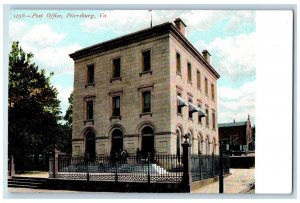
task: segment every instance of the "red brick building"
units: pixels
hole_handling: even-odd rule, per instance
[[[219,134],[219,138],[220,142],[223,141],[224,146],[229,145],[229,150],[231,151],[238,152],[240,151],[247,152],[249,148],[249,144],[252,142],[251,127],[250,117],[248,114],[248,118],[247,121],[237,122],[235,122],[235,120],[231,123],[224,123],[218,124]],[[227,149],[228,151],[228,146]]]

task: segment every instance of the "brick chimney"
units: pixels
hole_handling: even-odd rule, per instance
[[[210,63],[210,55],[211,57],[210,53],[206,50],[203,50],[202,53],[207,62]]]
[[[176,18],[174,22],[176,27],[181,33],[181,34],[185,36],[185,28],[187,27],[183,21],[179,18]]]

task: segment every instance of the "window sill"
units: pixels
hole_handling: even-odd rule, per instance
[[[117,80],[122,81],[122,77],[115,77],[110,79],[110,83],[112,83],[112,82]]]
[[[152,70],[149,70],[145,71],[141,71],[143,72],[139,73],[140,77],[143,75],[147,74],[151,74],[152,76]]]
[[[122,116],[111,116],[110,119],[110,121],[114,119],[122,120],[120,119],[122,119]]]
[[[144,112],[139,114],[140,118],[143,116],[150,115],[152,118],[152,112]]]
[[[93,86],[94,88],[95,84],[96,83],[88,83],[90,84],[85,84],[85,88],[90,87],[88,86]]]
[[[88,124],[86,123],[92,123],[90,124],[94,125],[94,119],[87,119],[89,120],[84,120],[84,125]]]
[[[183,118],[183,114],[181,113],[177,113],[177,117],[179,117]]]

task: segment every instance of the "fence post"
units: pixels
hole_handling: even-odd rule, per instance
[[[147,156],[147,160],[148,174],[148,185],[150,182],[150,152],[148,152]]]
[[[59,155],[59,151],[55,149],[54,152],[54,158],[53,162],[54,164],[53,171],[54,169],[53,173],[53,177],[56,178],[57,173],[58,175],[58,170],[59,166],[58,168],[59,159],[58,161]]]
[[[220,169],[219,180],[219,193],[223,193],[224,188],[223,187],[224,182],[223,181],[223,148],[222,150],[223,144],[221,144],[220,147],[220,155],[219,166],[220,164],[219,169]]]
[[[212,154],[212,174],[213,178],[215,173],[214,172],[214,154]]]
[[[183,152],[183,175],[182,180],[184,192],[190,192],[191,190],[192,179],[191,172],[191,145],[186,141],[182,144]]]
[[[87,174],[87,181],[89,181],[89,153],[88,152],[86,156],[86,160]]]
[[[115,158],[115,168],[116,166],[115,178],[116,184],[118,181],[118,154],[116,151]]]
[[[11,177],[15,175],[15,170],[14,159],[12,155],[9,159],[8,168],[9,166],[9,172],[8,176]]]

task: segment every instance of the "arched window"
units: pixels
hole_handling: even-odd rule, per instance
[[[203,152],[203,139],[201,133],[198,137],[198,154],[202,154]]]
[[[123,148],[123,132],[119,129],[115,129],[112,131],[111,140],[111,152],[114,156],[116,153],[120,154],[122,152]]]
[[[209,150],[210,152],[209,147],[209,139],[207,135],[205,142],[206,146],[206,155],[209,155]]]
[[[215,138],[213,138],[212,143],[212,154],[215,155],[216,153],[216,142]]]
[[[85,136],[86,136],[85,139],[85,154],[90,160],[94,159],[96,154],[95,143],[95,133],[92,131],[88,131]]]
[[[147,153],[153,154],[154,152],[154,131],[151,127],[147,126],[143,128],[141,132],[142,137],[141,150],[143,154],[149,154]]]

